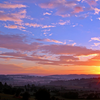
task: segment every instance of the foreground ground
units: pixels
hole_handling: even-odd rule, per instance
[[[24,100],[21,98],[15,98],[13,97],[15,96],[11,95],[0,93],[0,100]],[[61,100],[87,100],[85,99],[65,99],[58,96],[56,97],[59,98]],[[37,100],[35,98],[31,96],[29,100]],[[100,99],[89,99],[92,100],[100,100]]]

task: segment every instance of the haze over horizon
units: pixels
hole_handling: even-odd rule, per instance
[[[53,75],[58,74],[56,75],[77,74],[100,74],[100,5],[100,1],[98,0],[0,0],[0,74],[23,74],[46,75]]]

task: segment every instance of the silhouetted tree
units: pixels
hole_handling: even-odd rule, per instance
[[[48,90],[46,89],[39,89],[35,94],[35,98],[38,100],[50,100],[50,94]]]
[[[68,92],[66,93],[65,93],[63,97],[71,99],[77,99],[78,97],[78,92]]]
[[[90,93],[87,97],[87,99],[94,99],[94,93]]]
[[[23,95],[23,100],[29,100],[30,96],[31,95],[27,92],[26,91]]]

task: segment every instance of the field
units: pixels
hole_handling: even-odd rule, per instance
[[[21,98],[16,98],[12,95],[11,95],[0,93],[0,100],[23,100],[21,96]],[[34,97],[31,96],[29,100],[35,100]]]
[[[15,98],[13,97],[15,96],[11,95],[0,93],[0,100],[23,100],[21,96],[21,98]],[[58,96],[56,97],[60,99],[58,100],[89,100],[87,99],[65,99]],[[31,96],[29,100],[35,100],[37,99],[33,99],[35,98]],[[93,100],[100,100],[100,99],[90,99]]]

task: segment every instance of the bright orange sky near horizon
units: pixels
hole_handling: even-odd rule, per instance
[[[0,0],[0,74],[32,74],[39,75],[70,74],[100,74],[100,1],[98,0]]]

